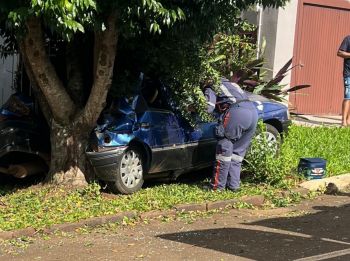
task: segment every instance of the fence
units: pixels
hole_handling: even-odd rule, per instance
[[[17,67],[19,58],[17,54],[11,54],[4,58],[0,58],[0,106],[2,106],[7,100],[11,94],[15,92],[15,82]]]

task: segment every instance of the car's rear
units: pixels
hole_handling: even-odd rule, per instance
[[[48,168],[49,160],[50,143],[49,138],[48,131],[45,125],[38,120],[33,113],[31,100],[18,94],[14,94],[4,106],[0,108],[0,173],[10,175],[19,178],[23,178],[28,176],[46,172]]]

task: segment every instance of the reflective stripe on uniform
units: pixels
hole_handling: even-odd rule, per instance
[[[242,95],[244,92],[242,89],[237,83],[231,82],[231,83],[235,88],[236,86],[237,91],[241,93]]]
[[[214,107],[215,107],[215,104],[211,102],[208,102],[208,105]]]
[[[225,116],[223,122],[223,126],[226,128],[227,125],[230,117],[230,112],[228,111]]]
[[[244,158],[238,155],[234,154],[233,153],[231,159],[234,161],[238,162],[242,162]]]
[[[229,156],[224,156],[220,154],[216,154],[216,160],[219,160],[225,162],[230,162],[231,161],[231,157]]]
[[[216,167],[214,179],[214,184],[213,189],[215,190],[217,188],[219,179],[220,169],[220,161],[218,161]]]
[[[230,92],[226,87],[225,85],[221,84],[220,87],[221,90],[224,94],[228,98],[234,103],[236,102],[236,99]]]

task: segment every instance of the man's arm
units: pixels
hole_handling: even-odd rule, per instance
[[[345,37],[342,42],[338,50],[337,56],[338,56],[345,59],[350,58],[350,35],[346,37]]]
[[[341,51],[343,50],[338,50],[337,56],[341,57],[345,59],[350,58],[350,53],[349,52]]]

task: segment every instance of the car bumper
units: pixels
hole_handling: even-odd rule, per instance
[[[119,148],[105,151],[97,152],[86,152],[88,158],[90,162],[94,169],[96,175],[97,175],[98,179],[105,181],[115,181],[118,174],[119,167],[120,161],[126,148],[127,147],[121,147]]]

